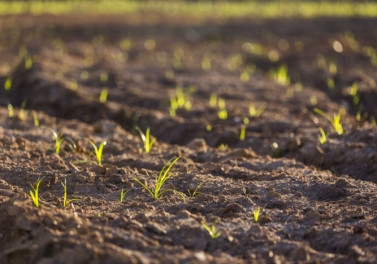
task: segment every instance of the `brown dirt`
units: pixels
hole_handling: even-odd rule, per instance
[[[377,43],[376,19],[256,20],[200,21],[155,18],[146,20],[118,17],[45,17],[4,17],[0,19],[0,54],[2,65],[0,69],[0,83],[4,83],[8,76],[12,76],[12,87],[8,93],[2,89],[0,95],[0,263],[377,263],[377,187],[377,135],[372,116],[377,116],[376,68],[365,52],[365,47],[375,47]],[[164,188],[177,190],[186,194],[185,200],[171,192],[164,193],[160,199],[154,200],[131,177],[136,177],[151,187],[165,161],[177,156],[181,156]],[[190,96],[193,107],[190,111],[179,109],[175,118],[169,117],[169,100],[178,84],[197,87]],[[345,133],[338,137],[327,120],[313,112],[313,96],[317,99],[317,107],[332,115],[343,107],[342,121]],[[250,118],[245,140],[241,141],[238,136],[250,102],[258,106],[265,105],[266,109],[259,118]],[[216,109],[210,108],[207,102],[212,92],[226,100],[229,115],[227,120],[218,120]],[[141,152],[142,142],[136,131],[137,125],[144,130],[149,126],[157,141],[150,154]],[[268,70],[287,64],[292,85],[280,85],[269,77]],[[55,154],[51,128],[73,140],[77,146],[74,151],[65,141],[60,155]],[[80,160],[95,160],[89,140],[97,143],[106,140],[103,166]],[[40,208],[34,207],[29,196],[30,186],[39,178],[43,178],[40,188]],[[68,196],[80,199],[62,209],[63,188],[60,183],[67,179]],[[222,236],[213,240],[201,225],[203,221],[215,225]],[[355,81],[359,86],[360,106],[354,106],[348,90]],[[240,72],[251,63],[257,67],[247,82],[240,81]],[[25,69],[25,57],[19,57],[19,48],[25,46],[33,60],[31,69]],[[336,74],[318,66],[322,57],[337,64]],[[262,51],[251,53],[241,48],[244,42],[259,43]],[[242,63],[233,71],[227,67],[233,54],[241,55]],[[329,134],[328,143],[321,145],[318,141],[318,127],[323,127]],[[181,65],[173,64],[175,51],[178,47],[185,52]],[[109,88],[108,102],[100,104],[98,97],[103,87]],[[204,71],[200,65],[204,55],[212,60],[211,71]],[[129,50],[119,49],[119,41],[128,37],[133,43]],[[27,119],[23,121],[17,117],[22,103],[26,101]],[[343,53],[336,53],[332,47],[335,39],[342,43]],[[146,50],[144,42],[152,39],[157,43],[154,50]],[[15,106],[15,117],[8,118],[7,103]],[[39,115],[40,127],[33,126],[32,110]],[[280,54],[277,63],[268,59],[268,51]],[[253,211],[261,207],[260,220],[254,224]],[[358,110],[369,115],[357,122],[354,117]],[[328,78],[335,80],[335,89],[331,91],[326,87]],[[100,76],[104,71],[110,76],[106,84],[100,82]],[[187,196],[201,183],[200,193],[194,197]],[[128,190],[123,203],[118,200],[122,189]],[[174,79],[166,78],[165,72],[174,71]],[[70,89],[75,81],[78,86],[77,90]],[[206,130],[207,125],[213,126],[211,131]],[[224,143],[226,148],[217,148]]]

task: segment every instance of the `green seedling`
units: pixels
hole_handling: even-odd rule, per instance
[[[9,91],[11,89],[12,85],[12,78],[10,77],[8,77],[5,82],[4,87],[5,91]]]
[[[120,198],[119,199],[120,203],[122,203],[126,194],[127,194],[129,190],[125,191],[126,190],[122,189],[120,194]]]
[[[328,120],[332,125],[334,129],[338,135],[342,135],[344,131],[341,123],[341,110],[336,114],[334,114],[333,118],[327,114],[323,111],[317,108],[314,108],[314,112],[320,115]]]
[[[320,144],[325,144],[327,141],[327,135],[322,127],[320,127],[319,130],[320,131],[320,135],[318,137]]]
[[[211,132],[213,129],[212,125],[211,124],[207,124],[205,128],[207,132]]]
[[[100,93],[99,100],[101,103],[106,103],[107,101],[108,94],[108,90],[107,88],[103,88]]]
[[[155,137],[151,138],[150,134],[150,130],[149,126],[146,130],[145,134],[143,133],[141,129],[137,127],[136,129],[137,129],[140,135],[144,145],[144,151],[148,154],[156,141],[156,139]]]
[[[176,111],[181,108],[183,108],[187,110],[187,111],[191,110],[192,106],[192,104],[189,98],[189,95],[195,91],[195,87],[193,86],[189,86],[188,88],[184,89],[183,89],[181,85],[178,85],[176,89],[175,94],[174,96],[170,98],[170,108],[169,113],[170,111],[170,116],[173,117],[176,115]]]
[[[151,196],[154,200],[156,200],[160,198],[164,192],[170,191],[180,195],[185,201],[185,197],[183,193],[170,189],[162,190],[162,187],[167,180],[173,175],[169,173],[173,165],[181,158],[179,157],[172,159],[166,163],[160,171],[158,176],[155,182],[155,184],[154,188],[150,188],[135,177],[132,176],[134,180],[144,188]]]
[[[360,99],[358,93],[358,84],[356,83],[352,83],[354,84],[350,87],[349,94],[351,95],[352,99],[354,105],[356,106],[360,103]]]
[[[200,194],[199,190],[203,184],[203,182],[201,182],[192,193],[190,190],[191,189],[188,189],[188,193],[190,197],[194,197],[199,194]]]
[[[245,83],[249,81],[250,79],[250,73],[246,70],[244,70],[240,75],[240,80]]]
[[[260,207],[257,208],[259,209],[254,210],[253,213],[254,222],[257,223],[259,219],[260,211]]]
[[[209,102],[209,106],[213,108],[215,108],[217,105],[217,99],[218,101],[217,95],[216,93],[212,93],[210,96]]]
[[[221,233],[217,231],[216,226],[212,224],[211,227],[204,221],[201,223],[203,227],[209,234],[212,239],[217,239],[221,234]]]
[[[286,86],[290,84],[290,78],[288,74],[288,69],[286,65],[282,65],[276,70],[272,70],[268,73],[271,77],[273,79],[278,83],[282,85]]]
[[[265,106],[261,106],[257,108],[255,106],[253,103],[250,103],[249,106],[249,113],[250,117],[254,118],[258,118],[264,111],[266,108]]]
[[[65,208],[71,203],[74,201],[79,200],[78,198],[67,199],[67,187],[66,178],[64,182],[65,183],[61,182],[61,183],[63,187],[63,208]]]
[[[106,84],[108,81],[109,77],[107,73],[105,72],[104,72],[100,74],[100,81],[102,84]]]
[[[337,66],[334,62],[330,62],[328,66],[330,74],[333,75],[335,75],[337,72]]]
[[[8,109],[8,117],[11,118],[14,116],[14,109],[12,105],[10,104],[9,103],[7,107]]]
[[[32,190],[30,190],[30,194],[32,201],[34,205],[34,206],[38,208],[39,206],[39,186],[43,178],[38,178],[37,182],[35,183],[35,187],[31,184],[30,183]]]
[[[226,144],[220,144],[217,148],[218,150],[223,151],[227,149],[228,149],[228,145]]]
[[[93,146],[94,150],[96,156],[97,164],[101,166],[102,164],[102,157],[104,146],[106,145],[106,141],[102,141],[99,146],[98,148],[94,143],[95,142],[90,141],[90,144]]]
[[[328,78],[327,81],[328,88],[332,91],[335,90],[335,82],[333,78],[331,77],[332,78]]]
[[[245,139],[246,135],[246,126],[244,125],[242,125],[240,131],[239,139],[242,141]]]
[[[217,113],[219,119],[222,120],[226,120],[228,116],[228,112],[226,108],[226,104],[225,99],[219,98],[218,101],[218,107],[219,109]]]
[[[32,111],[33,120],[34,124],[35,127],[39,127],[39,120],[38,115],[36,111]]]
[[[64,140],[65,140],[63,136],[62,135],[58,135],[57,132],[55,132],[52,128],[51,130],[53,134],[52,138],[53,138],[54,141],[55,139],[55,153],[59,155],[60,153],[61,147]]]
[[[19,118],[21,121],[25,121],[27,119],[28,111],[24,108],[26,107],[26,103],[24,100],[19,111]]]

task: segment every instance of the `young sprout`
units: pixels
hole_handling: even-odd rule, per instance
[[[12,105],[10,104],[9,103],[7,107],[8,109],[8,117],[11,118],[14,116],[14,109]]]
[[[12,85],[12,78],[10,77],[8,77],[5,82],[4,87],[5,91],[9,91],[11,89]]]
[[[36,111],[32,111],[32,113],[34,124],[35,127],[39,127],[39,120],[38,115]]]
[[[132,176],[134,180],[142,186],[151,196],[154,200],[155,200],[159,199],[164,192],[170,191],[180,195],[185,201],[185,197],[183,193],[170,189],[162,190],[162,187],[167,180],[173,175],[169,173],[171,172],[170,171],[173,166],[180,158],[181,157],[177,157],[170,160],[166,163],[160,171],[158,176],[155,182],[155,184],[154,188],[150,188],[139,180],[136,177]]]
[[[29,56],[25,59],[25,69],[27,70],[31,69],[31,68],[33,64],[32,58]]]
[[[203,227],[209,234],[212,239],[214,239],[218,238],[221,234],[222,233],[218,232],[215,225],[211,225],[211,227],[204,221],[201,223]]]
[[[254,210],[253,213],[254,222],[257,223],[259,219],[260,211],[260,207],[257,208],[259,209]]]
[[[216,93],[212,93],[210,96],[209,103],[210,107],[215,108],[217,105],[217,99],[218,101],[217,95]]]
[[[38,208],[39,206],[39,186],[43,178],[38,178],[37,182],[35,183],[35,187],[31,184],[30,183],[32,190],[30,190],[30,194],[32,201],[34,205],[34,206]]]
[[[194,197],[199,194],[200,194],[199,190],[203,184],[203,182],[201,182],[192,193],[190,190],[191,189],[188,189],[188,193],[190,197]]]
[[[246,126],[244,125],[242,125],[240,131],[239,139],[242,141],[245,139],[246,135]]]
[[[60,153],[62,143],[65,139],[64,138],[62,135],[58,135],[57,132],[55,132],[52,128],[51,130],[53,134],[53,140],[55,140],[55,153],[59,155]]]
[[[250,117],[254,118],[258,118],[264,111],[266,107],[265,106],[261,106],[257,108],[255,107],[253,103],[250,103],[249,106],[249,113]]]
[[[217,147],[218,149],[218,150],[222,151],[228,149],[228,145],[226,144],[221,144]]]
[[[211,61],[212,60],[208,57],[207,56],[203,57],[203,58],[201,63],[203,71],[210,71],[212,66]]]
[[[290,84],[290,78],[288,74],[288,69],[286,65],[282,65],[276,70],[271,70],[269,73],[270,76],[278,83],[282,85],[286,86]]]
[[[228,116],[228,112],[226,108],[226,103],[224,99],[220,98],[218,100],[218,105],[219,109],[217,113],[218,114],[218,118],[221,120],[226,120]]]
[[[19,118],[21,121],[25,121],[27,117],[28,111],[25,109],[26,105],[26,101],[23,101],[23,102],[20,109],[19,114]]]
[[[126,190],[122,189],[120,195],[120,200],[119,198],[120,203],[122,203],[126,194],[127,194],[129,190],[125,191]]]
[[[208,132],[212,131],[213,128],[211,124],[207,124],[205,130],[206,128],[207,133]]]
[[[95,152],[97,163],[97,164],[101,166],[102,164],[102,155],[104,147],[105,144],[106,146],[106,141],[102,141],[97,149],[97,146],[93,143],[95,142],[90,141],[90,143],[93,147]]]
[[[277,142],[273,142],[271,145],[272,151],[273,149],[274,157],[276,158],[280,157],[280,153],[281,155],[280,151],[279,146]]]
[[[63,208],[65,208],[72,202],[76,200],[80,200],[77,198],[67,199],[67,187],[66,178],[64,182],[65,183],[61,182],[61,183],[63,187]]]
[[[331,77],[327,79],[327,84],[329,89],[333,91],[334,89],[335,91],[335,82],[333,78]]]
[[[322,127],[320,127],[319,130],[320,131],[320,135],[318,137],[320,144],[325,144],[327,141],[327,135]]]
[[[107,88],[103,88],[100,93],[99,100],[101,103],[106,103],[107,101],[108,94],[108,90]]]
[[[314,108],[314,112],[326,118],[332,125],[334,129],[338,135],[342,135],[344,131],[341,123],[341,112],[343,111],[339,110],[340,111],[336,114],[334,114],[333,118],[327,114],[323,111],[317,108]]]
[[[358,95],[358,84],[355,82],[350,88],[349,94],[352,96],[352,100],[354,105],[357,106],[359,104],[360,100],[359,96]]]
[[[248,71],[248,70],[245,69],[240,75],[240,80],[245,83],[249,81],[250,79],[250,75]]]
[[[146,130],[145,134],[143,133],[141,129],[137,127],[137,129],[142,139],[144,146],[144,151],[147,153],[149,153],[152,147],[156,141],[156,139],[155,137],[151,138],[150,134],[150,130],[149,126]]]

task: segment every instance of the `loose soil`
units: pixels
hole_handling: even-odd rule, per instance
[[[168,18],[147,16],[96,17],[10,16],[0,18],[1,85],[11,75],[12,81],[11,89],[6,92],[2,86],[0,102],[0,263],[316,263],[377,263],[377,136],[375,120],[377,113],[376,63],[371,52],[377,44],[376,19],[282,19],[197,20],[190,18]],[[171,171],[171,177],[162,188],[185,193],[185,200],[175,192],[165,192],[160,199],[154,200],[132,177],[136,177],[151,188],[160,170],[167,161],[178,156],[182,156]],[[188,96],[192,105],[191,110],[179,109],[174,118],[169,115],[169,101],[180,84],[183,88],[196,87]],[[341,118],[345,133],[338,137],[328,120],[312,112],[315,106],[332,115],[344,108]],[[150,153],[144,153],[136,127],[151,129],[151,134],[158,139]],[[225,100],[228,113],[227,120],[219,120],[216,108],[209,107],[208,100],[213,92]],[[281,65],[287,65],[291,85],[283,85],[271,78],[269,72]],[[40,208],[34,207],[28,192],[39,177],[43,179],[40,188]],[[90,140],[97,144],[105,140],[102,166],[96,165]],[[55,154],[51,128],[66,137],[59,155]],[[67,181],[68,198],[78,198],[66,208],[62,207],[63,188],[61,183]],[[249,117],[249,103],[267,108],[258,118]],[[216,227],[221,236],[213,240],[202,225],[203,221]],[[360,104],[355,105],[349,93],[349,87],[357,82]],[[318,143],[319,126],[329,134],[327,144]],[[108,89],[107,103],[99,103],[99,93],[104,88]],[[28,114],[25,121],[19,117],[23,102]],[[12,104],[15,110],[14,117],[8,117],[8,103]],[[239,134],[242,126],[246,126],[246,138],[240,141]],[[249,80],[239,78],[244,69],[249,69]],[[258,222],[253,220],[253,213],[259,207],[261,211]],[[40,126],[34,126],[32,111],[38,115]],[[199,194],[190,198],[188,189],[192,194],[200,183]],[[128,191],[121,203],[119,199],[122,190]],[[355,121],[356,112],[361,112],[361,121]],[[334,81],[334,88],[328,89],[328,80]],[[243,122],[245,117],[250,118],[248,125]],[[212,67],[203,68],[208,61]]]

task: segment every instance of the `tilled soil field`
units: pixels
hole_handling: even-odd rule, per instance
[[[377,19],[276,19],[202,20],[190,18],[167,18],[146,15],[130,17],[94,17],[10,16],[0,18],[0,81],[2,85],[0,95],[0,263],[310,263],[377,263],[377,129],[377,73]],[[172,166],[159,198],[155,200],[140,183],[152,189],[163,165],[177,156],[181,158]],[[145,152],[138,128],[145,133],[148,127],[156,142],[149,153]],[[102,165],[98,165],[90,140],[97,145],[104,141]],[[39,178],[39,208],[33,204],[30,193]],[[53,131],[63,139],[60,154],[56,153]],[[336,132],[332,123],[339,112],[343,132]],[[63,207],[63,182],[66,182],[68,199],[75,199]],[[321,144],[319,127],[328,135]],[[216,229],[211,233],[204,228],[204,223]],[[321,110],[329,116],[320,115],[316,109]],[[254,218],[259,207],[259,218]]]

